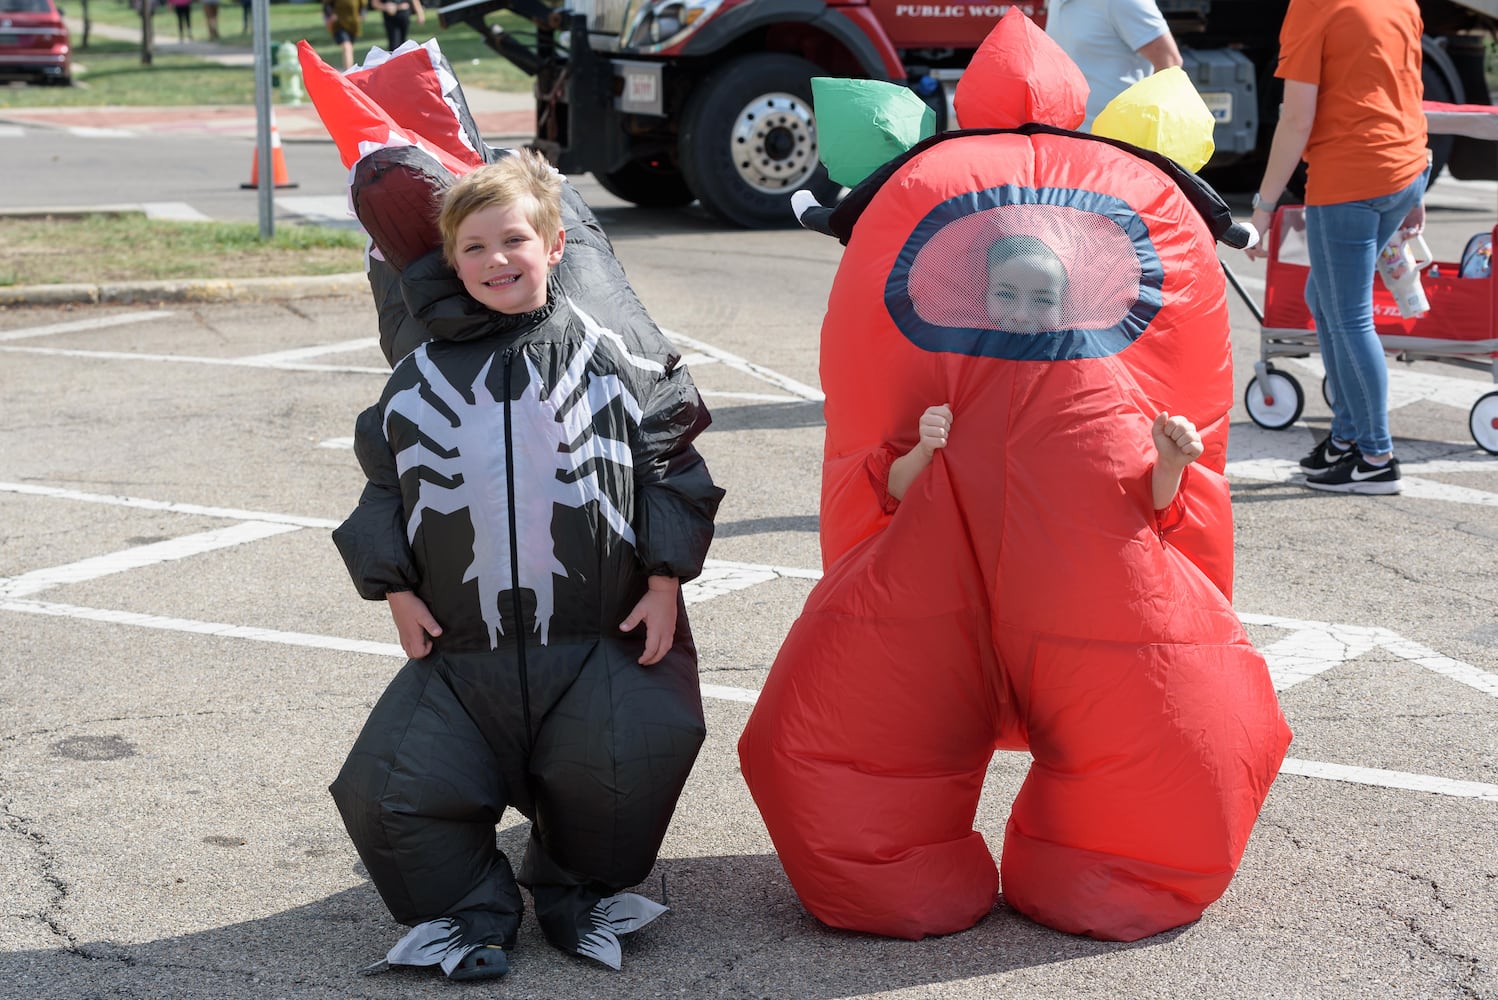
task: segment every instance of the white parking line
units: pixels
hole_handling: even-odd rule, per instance
[[[0,597],[22,597],[48,589],[181,559],[220,549],[239,545],[292,531],[301,530],[298,526],[251,521],[246,521],[227,527],[133,547],[67,564],[36,570],[11,578],[0,578]]]
[[[405,656],[398,644],[380,643],[329,636],[225,624],[29,600],[0,600],[0,611],[42,615],[216,637],[398,658]],[[1448,796],[1498,802],[1498,785],[1403,772],[1288,758],[1283,762],[1280,773],[1319,779]],[[701,692],[704,698],[754,705],[760,692],[755,689],[702,683]]]
[[[777,403],[807,403],[815,401],[803,397],[761,393],[709,390],[698,389],[700,394],[704,399],[721,399],[754,402]]]
[[[754,690],[720,685],[701,684],[700,688],[703,696],[708,698],[752,704],[756,703],[759,692]]]
[[[147,311],[136,313],[126,313],[94,318],[0,332],[0,341],[11,341],[58,334],[87,331],[151,321],[167,317],[173,314],[168,311]]]
[[[1498,697],[1498,675],[1447,657],[1382,627],[1356,626],[1245,613],[1239,616],[1245,625],[1267,626],[1287,630],[1290,634],[1260,650],[1268,662],[1276,691],[1283,691],[1328,669],[1350,661],[1376,649],[1381,649],[1493,697]]]
[[[389,375],[389,367],[313,364],[303,363],[300,359],[364,349],[378,341],[363,339],[235,358],[19,346],[0,346],[0,352],[99,360],[163,363],[199,364],[223,367],[241,367],[287,371],[354,374]],[[746,373],[760,380],[784,389],[794,395],[726,391],[700,390],[702,397],[770,403],[802,403],[822,400],[820,392],[793,379],[725,352],[720,352],[713,360]],[[0,335],[0,340],[19,339],[40,335],[44,332],[69,332],[63,329],[34,328]],[[133,319],[114,317],[115,324],[137,321]],[[680,339],[680,335],[672,334],[671,339]]]
[[[332,529],[342,523],[341,519],[336,520],[270,512],[172,502],[118,495],[89,493],[68,489],[20,483],[0,482],[0,492],[4,492],[118,506],[227,519],[291,525],[298,527]]]
[[[1484,801],[1498,802],[1498,784],[1456,780],[1410,773],[1288,758],[1282,764],[1280,773],[1388,788],[1409,790],[1450,796],[1476,798]]]
[[[236,359],[243,363],[259,365],[273,365],[291,361],[298,361],[330,354],[345,353],[379,347],[378,338],[365,337],[341,342],[322,344],[287,350],[243,357]]]
[[[307,372],[354,374],[368,374],[389,376],[389,367],[308,364],[289,362],[262,362],[248,359],[124,352],[5,346],[0,348],[0,352],[29,354],[97,360],[160,362]]]
[[[768,368],[675,331],[662,329],[668,339],[715,359],[727,367],[743,372],[791,393],[805,400],[820,401],[825,398],[820,390]]]
[[[41,601],[0,599],[0,610],[168,631],[270,643],[394,657],[404,657],[400,645],[393,643],[378,643],[332,636],[309,634],[104,609]]]

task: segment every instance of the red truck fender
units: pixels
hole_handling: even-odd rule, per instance
[[[857,67],[866,78],[899,82],[906,77],[903,62],[881,25],[867,6],[829,7],[820,0],[755,0],[728,8],[690,37],[677,50],[668,50],[662,55],[702,58],[732,47],[738,39],[781,25],[802,24],[831,38],[845,48],[857,62]]]

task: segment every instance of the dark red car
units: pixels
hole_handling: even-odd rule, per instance
[[[24,78],[65,86],[71,82],[70,37],[61,11],[52,0],[0,0],[0,79]]]

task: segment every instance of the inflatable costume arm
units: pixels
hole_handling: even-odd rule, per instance
[[[369,260],[368,278],[378,313],[379,345],[388,363],[392,368],[410,352],[432,338],[427,328],[411,315],[403,298],[400,271],[387,262],[371,256]]]
[[[669,365],[642,397],[642,414],[632,442],[638,498],[635,528],[638,554],[649,575],[670,576],[686,581],[700,574],[713,533],[713,521],[724,492],[714,484],[705,463],[691,442],[709,425],[711,419],[685,367]]]
[[[394,457],[384,436],[380,409],[376,405],[362,412],[356,425],[355,452],[368,480],[356,508],[332,536],[359,594],[367,600],[384,600],[389,592],[414,590],[418,579],[414,559],[407,540],[404,511]]]

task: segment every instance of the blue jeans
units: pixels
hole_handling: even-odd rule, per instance
[[[1371,292],[1378,252],[1423,197],[1429,170],[1405,188],[1387,196],[1306,208],[1306,231],[1311,269],[1304,296],[1314,320],[1332,399],[1331,434],[1340,441],[1354,441],[1365,455],[1382,455],[1393,451],[1387,413],[1388,373],[1383,349],[1374,328]]]

